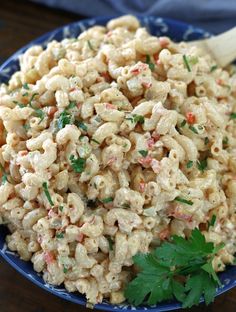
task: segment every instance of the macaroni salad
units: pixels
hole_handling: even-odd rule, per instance
[[[97,303],[105,298],[115,304],[124,301],[123,289],[135,274],[132,257],[138,253],[147,253],[175,233],[187,238],[193,228],[199,228],[209,242],[226,244],[213,260],[215,271],[223,271],[226,263],[231,263],[236,249],[236,219],[235,215],[236,193],[236,76],[231,65],[228,69],[218,68],[212,59],[196,47],[183,43],[176,44],[167,37],[152,37],[133,15],[110,20],[106,27],[96,26],[85,31],[77,38],[65,39],[61,42],[51,41],[44,50],[41,46],[33,46],[20,56],[20,70],[13,74],[8,84],[2,84],[0,88],[0,159],[2,178],[0,189],[0,223],[7,225],[11,233],[6,237],[9,250],[16,251],[24,261],[32,260],[35,271],[42,272],[44,280],[53,285],[64,285],[69,292],[78,291],[86,296],[88,302]]]

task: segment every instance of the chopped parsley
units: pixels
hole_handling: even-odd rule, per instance
[[[194,126],[190,125],[189,124],[189,129],[196,134],[198,134],[198,132],[196,128]]]
[[[72,117],[68,111],[64,110],[60,115],[58,120],[57,121],[57,126],[59,130],[64,128],[67,124],[71,124],[72,122]]]
[[[205,160],[201,160],[197,161],[197,166],[198,170],[202,171],[203,172],[206,170],[207,166],[207,159],[203,159]]]
[[[236,119],[236,113],[231,113],[230,115],[230,119]]]
[[[61,204],[59,207],[60,212],[61,211],[62,212],[64,208]]]
[[[35,113],[38,118],[40,118],[39,125],[41,123],[45,116],[45,112],[43,110],[39,109],[35,109]]]
[[[62,233],[57,233],[56,236],[56,238],[60,239],[64,238],[64,234]]]
[[[28,94],[30,93],[26,92],[21,95],[24,97],[30,95]]]
[[[65,275],[68,271],[68,269],[64,266],[63,271]]]
[[[85,169],[86,159],[78,157],[77,160],[74,155],[71,155],[70,158],[72,169],[77,173],[82,173],[84,170]]]
[[[146,157],[148,155],[148,151],[146,150],[139,150],[138,152],[144,157]]]
[[[126,120],[130,120],[132,123],[138,123],[143,124],[144,122],[144,116],[140,115],[138,115],[134,114],[133,116],[125,118]]]
[[[112,197],[108,197],[106,198],[105,198],[101,200],[103,204],[104,203],[109,203],[113,201],[113,198]]]
[[[189,169],[190,168],[193,166],[193,161],[189,160],[187,163],[186,167]]]
[[[25,105],[21,103],[17,103],[17,107],[18,106],[21,108],[27,107]]]
[[[187,57],[186,55],[183,55],[183,59],[185,67],[187,68],[188,72],[191,72],[191,68]]]
[[[37,95],[40,95],[38,93],[34,93],[31,97],[29,101],[29,106],[34,109],[34,107],[32,107],[32,102]]]
[[[214,72],[218,67],[217,65],[213,65],[210,69],[210,72]]]
[[[151,71],[154,71],[155,67],[155,64],[151,62],[151,60],[150,55],[146,55],[146,63],[148,64]]]
[[[179,197],[176,197],[175,200],[176,201],[189,205],[193,205],[193,202],[191,200],[187,200],[183,198]]]
[[[51,206],[54,206],[54,204],[52,200],[51,196],[49,192],[47,182],[43,182],[42,186],[45,194]]]
[[[180,127],[184,127],[186,125],[187,121],[185,119],[181,122]]]
[[[27,83],[24,83],[22,86],[24,89],[29,90],[30,89]]]

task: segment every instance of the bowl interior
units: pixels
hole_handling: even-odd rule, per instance
[[[106,23],[111,17],[100,17],[85,20],[64,26],[46,34],[30,43],[18,51],[7,60],[0,68],[0,83],[7,82],[13,73],[19,69],[18,58],[26,49],[33,45],[39,44],[45,46],[52,40],[57,40],[59,41],[65,38],[74,37],[78,36],[84,30],[96,24],[105,25]],[[62,287],[54,287],[44,282],[41,276],[34,271],[31,262],[22,261],[15,253],[8,250],[5,243],[5,237],[8,232],[5,226],[0,226],[0,255],[20,273],[40,287],[54,294],[55,295],[78,304],[85,305],[86,301],[84,297],[77,293],[69,293]],[[203,30],[181,22],[157,17],[140,17],[140,20],[143,26],[147,28],[151,34],[159,36],[167,36],[176,41],[189,41],[209,37],[209,33]],[[126,304],[116,305],[110,305],[109,303],[105,302],[96,305],[95,308],[103,310],[114,311],[134,310],[143,311],[149,310],[152,311],[167,311],[180,308],[180,304],[174,300],[169,302],[164,302],[152,307],[131,307]],[[217,294],[224,292],[233,287],[236,286],[236,267],[228,267],[226,271],[219,275],[223,285],[217,292]]]

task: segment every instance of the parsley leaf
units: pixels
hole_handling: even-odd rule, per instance
[[[205,169],[206,171],[207,165],[207,159],[203,159],[205,160],[201,160],[197,161],[197,167],[200,171],[204,172]]]
[[[176,196],[175,201],[176,201],[189,205],[193,205],[193,202],[189,200],[183,199],[185,198],[177,197]]]
[[[138,115],[134,114],[133,116],[125,118],[127,120],[129,120],[133,123],[139,123],[143,124],[144,122],[144,116],[140,115]]]
[[[52,200],[51,196],[49,192],[47,182],[43,182],[42,186],[45,194],[51,206],[54,206],[54,204]]]
[[[64,238],[64,234],[62,233],[57,233],[56,236],[56,238],[60,239]]]
[[[72,122],[72,118],[70,114],[70,113],[65,110],[60,114],[58,121],[57,119],[57,125],[58,129],[63,129],[67,124],[71,124]]]
[[[161,246],[156,248],[153,252],[146,254],[138,254],[133,257],[134,264],[138,266],[140,270],[136,277],[125,287],[125,296],[130,304],[138,305],[145,303],[152,305],[162,301],[175,298],[183,303],[183,307],[189,307],[199,303],[199,299],[203,295],[207,304],[213,301],[216,291],[216,287],[221,284],[212,266],[212,261],[214,254],[223,246],[218,246],[214,248],[214,244],[206,242],[204,235],[198,229],[194,229],[188,239],[178,236],[174,236],[171,242],[164,242]]]
[[[146,150],[139,150],[138,152],[144,157],[146,157],[148,155],[148,151]]]
[[[82,173],[84,171],[86,162],[86,159],[78,157],[77,160],[74,155],[71,155],[70,157],[71,165],[73,169],[76,173]]]

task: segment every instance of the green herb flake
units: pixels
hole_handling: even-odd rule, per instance
[[[228,145],[229,141],[228,137],[226,136],[225,136],[222,141],[223,145]]]
[[[64,266],[63,271],[65,275],[68,271],[68,269]]]
[[[90,40],[87,40],[88,47],[93,51],[95,51],[94,47],[92,45]]]
[[[183,59],[185,67],[187,68],[188,72],[191,72],[191,68],[187,57],[186,55],[183,55]]]
[[[39,109],[35,109],[35,113],[38,118],[40,118],[39,124],[42,122],[45,116],[45,112],[43,110]]]
[[[192,65],[196,65],[199,61],[197,56],[190,56],[188,59],[189,63]]]
[[[24,97],[30,95],[28,94],[30,93],[26,92],[21,95]]]
[[[71,109],[75,108],[77,104],[76,101],[70,101],[68,106],[65,108],[69,110],[70,109]]]
[[[77,173],[81,173],[85,170],[86,160],[86,159],[78,157],[77,160],[74,155],[71,155],[70,158],[72,169]]]
[[[207,159],[203,159],[205,160],[201,160],[197,161],[197,166],[198,170],[202,171],[203,173],[207,168]]]
[[[209,139],[210,138],[206,137],[204,139],[204,143],[206,146],[209,142]]]
[[[65,109],[60,115],[57,121],[57,126],[59,130],[64,128],[67,124],[71,124],[72,122],[72,117],[69,112],[68,113]]]
[[[43,182],[42,186],[45,194],[51,206],[54,206],[54,204],[52,200],[51,196],[49,192],[47,182]]]
[[[1,183],[2,185],[6,183],[7,182],[8,182],[7,176],[7,172],[6,174],[4,167],[0,164],[0,169],[2,173]]]
[[[64,238],[64,234],[62,233],[57,233],[56,236],[57,239],[61,239]]]
[[[60,204],[59,209],[62,213],[64,208],[62,205],[61,206]]]
[[[183,198],[179,197],[176,197],[175,200],[176,201],[189,205],[191,205],[192,207],[193,203],[191,200],[187,200]]]
[[[109,235],[107,238],[109,246],[109,250],[112,251],[113,251],[113,246],[114,242]]]
[[[146,63],[148,64],[151,71],[154,71],[155,67],[155,64],[151,62],[151,60],[150,55],[146,55]]]
[[[35,108],[33,107],[32,106],[32,102],[37,95],[40,95],[38,93],[34,93],[31,97],[29,101],[29,105],[31,108]]]
[[[140,115],[135,115],[137,114],[133,115],[134,117],[133,116],[134,123],[138,123],[143,124],[144,122],[144,116]]]
[[[230,115],[230,119],[236,119],[236,113],[231,113]]]
[[[23,127],[24,128],[26,132],[30,129],[30,125],[28,124],[24,124]]]
[[[148,155],[148,151],[146,150],[139,150],[138,152],[144,157],[146,157]]]
[[[96,144],[100,145],[100,143],[95,139],[91,138],[91,141],[95,142]]]
[[[75,125],[79,128],[80,128],[84,131],[86,132],[88,130],[87,125],[86,125],[81,121],[76,120],[75,123]]]
[[[178,236],[173,236],[171,241],[164,241],[161,245],[151,252],[146,254],[139,253],[133,257],[134,264],[139,268],[137,275],[132,281],[127,284],[124,294],[128,302],[136,306],[140,305],[144,303],[150,305],[155,305],[160,302],[174,298],[181,302],[183,308],[189,308],[198,303],[202,295],[204,297],[206,304],[213,302],[216,290],[221,284],[216,274],[213,269],[212,263],[214,256],[224,245],[219,245],[215,247],[213,243],[206,241],[204,236],[199,229],[194,229],[188,239]]]
[[[189,160],[187,163],[186,167],[189,169],[193,166],[193,161]]]
[[[211,73],[215,71],[218,67],[217,65],[213,65],[210,69],[210,71]]]
[[[194,126],[190,125],[189,124],[189,128],[193,133],[198,134],[198,132],[196,128]]]
[[[211,219],[208,223],[208,229],[211,225],[213,227],[215,224],[217,218],[215,214],[213,214]]]
[[[187,121],[185,119],[181,122],[180,127],[184,127],[186,125]]]
[[[24,89],[29,90],[30,89],[27,83],[24,83],[22,86]]]
[[[101,200],[103,204],[104,203],[106,203],[104,204],[109,203],[113,201],[113,198],[112,197],[109,197],[105,198]]]
[[[21,103],[17,103],[17,106],[21,108],[25,108],[26,106],[25,105]]]

